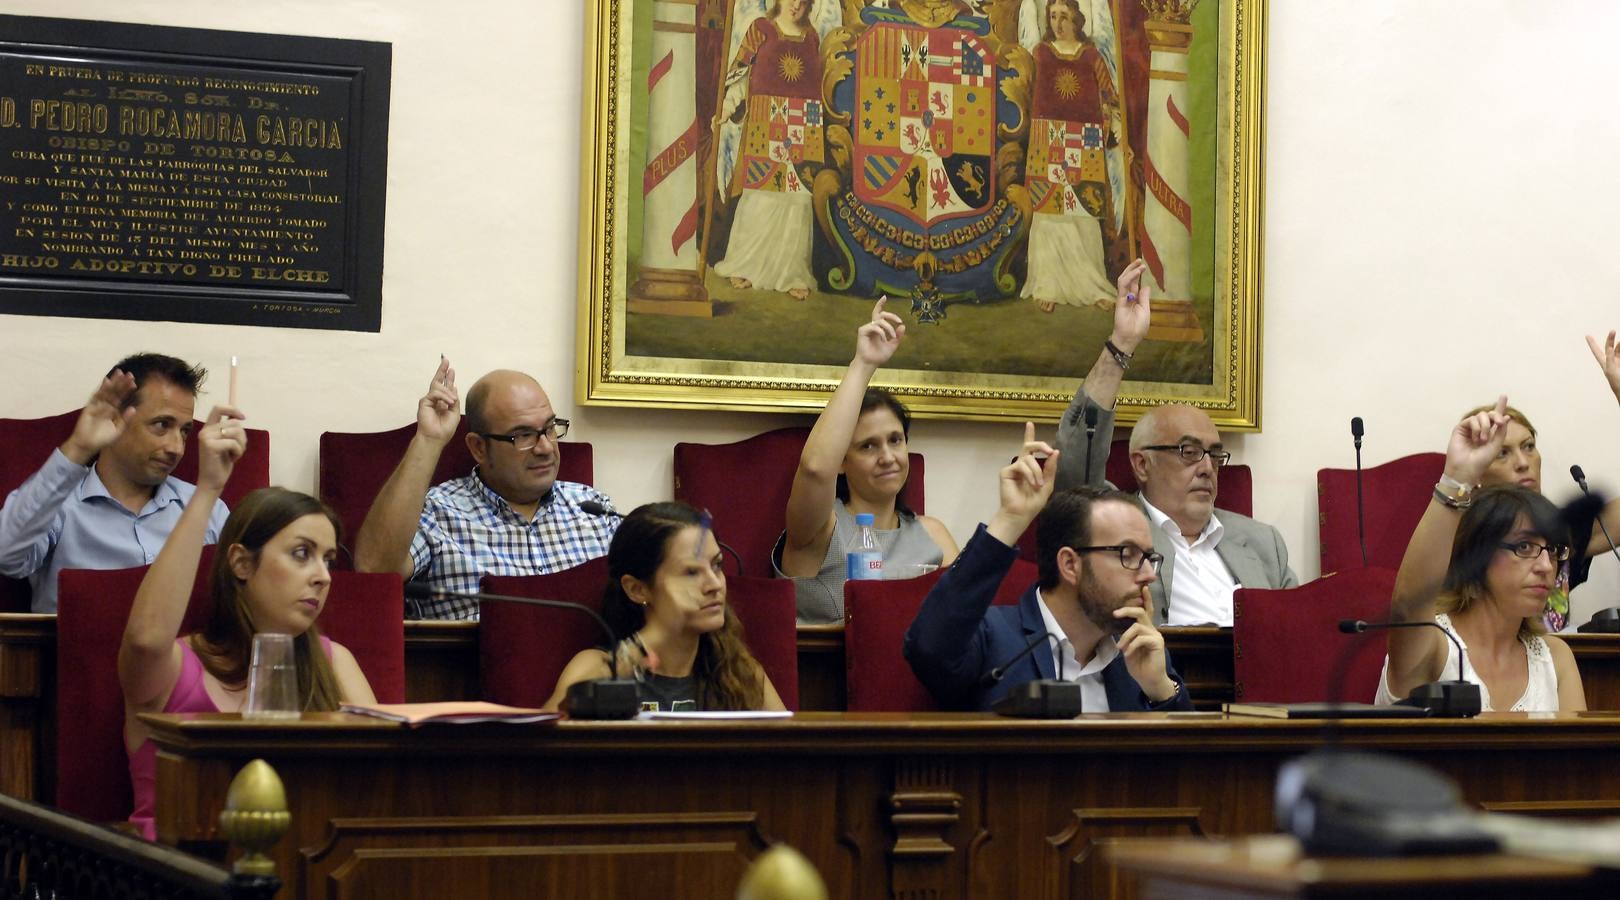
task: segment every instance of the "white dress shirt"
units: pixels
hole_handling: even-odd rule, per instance
[[[1233,592],[1240,586],[1216,551],[1225,529],[1214,514],[1196,539],[1189,545],[1177,524],[1143,497],[1142,503],[1154,528],[1163,531],[1176,549],[1170,594],[1166,596],[1168,625],[1212,624],[1229,627],[1233,624]]]
[[[1045,630],[1060,637],[1052,652],[1054,674],[1061,673],[1068,680],[1077,682],[1080,686],[1083,712],[1106,712],[1110,710],[1102,672],[1119,654],[1116,642],[1109,635],[1099,641],[1091,658],[1082,666],[1077,659],[1074,647],[1048,607],[1038,587],[1037,598]]]

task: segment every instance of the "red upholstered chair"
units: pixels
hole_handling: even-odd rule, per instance
[[[328,600],[317,623],[322,633],[351,651],[380,703],[401,703],[405,701],[404,623],[403,581],[397,573],[360,573],[334,570]]]
[[[0,419],[0,441],[8,450],[0,459],[0,499],[8,495],[43,465],[54,449],[62,444],[71,434],[81,410],[72,410],[61,414],[37,419]],[[268,485],[270,440],[268,431],[249,428],[248,433],[248,450],[236,466],[223,495],[226,504],[232,507],[250,491]],[[31,589],[25,580],[0,577],[0,612],[30,610]],[[203,424],[195,421],[192,434],[187,441],[185,455],[173,473],[176,478],[195,483],[197,470],[196,452],[196,433]]]
[[[1252,517],[1253,483],[1252,472],[1248,466],[1240,464],[1229,464],[1221,469],[1218,478],[1217,508]],[[1118,438],[1112,442],[1104,476],[1122,492],[1136,493],[1140,488],[1129,461],[1129,438]],[[1035,529],[1033,523],[1020,538],[1018,545],[1023,552],[1023,558],[1033,561],[1036,557]]]
[[[60,575],[57,638],[57,806],[93,821],[126,820],[133,805],[123,736],[124,706],[115,661],[135,594],[148,566],[116,570],[64,570]],[[404,693],[403,608],[402,583],[398,575],[336,573],[319,625],[326,634],[351,649],[380,702],[402,702]],[[203,628],[211,611],[208,588],[214,548],[205,547],[181,631],[182,635]]]
[[[1363,470],[1363,507],[1367,545],[1367,565],[1398,569],[1410,539],[1429,502],[1433,488],[1443,472],[1444,453],[1430,452],[1410,455]],[[1320,568],[1323,572],[1343,571],[1363,566],[1358,535],[1356,480],[1354,469],[1320,469],[1317,476],[1319,512]]]
[[[798,660],[795,587],[793,582],[785,579],[728,575],[727,601],[743,626],[745,642],[789,710],[798,710]]]
[[[771,551],[785,526],[785,511],[793,480],[809,429],[802,426],[772,430],[735,443],[714,445],[680,442],[674,446],[674,498],[710,512],[714,518],[716,534],[737,550],[746,574],[766,577],[772,573]],[[907,482],[901,499],[915,512],[924,513],[924,458],[912,451]]]
[[[147,566],[114,570],[63,570],[59,577],[57,627],[57,770],[56,805],[63,810],[94,821],[112,822],[129,818],[133,801],[123,736],[124,702],[117,671],[117,655],[134,596],[147,570]],[[212,549],[205,552],[181,632],[195,631],[205,623],[209,610],[207,585]]]
[[[1395,577],[1394,570],[1374,567],[1353,569],[1331,574],[1295,588],[1272,590],[1243,588],[1236,591],[1233,642],[1236,699],[1246,702],[1314,702],[1335,699],[1334,670],[1342,662],[1346,672],[1337,700],[1372,702],[1387,646],[1381,632],[1347,636],[1336,629],[1340,619],[1382,620],[1387,618]]]
[[[606,638],[593,618],[575,611],[508,603],[481,603],[479,629],[480,682],[485,700],[516,706],[540,707],[549,699],[565,666],[578,651],[605,644]],[[481,582],[486,593],[576,602],[600,612],[609,570],[605,556],[555,573],[527,576],[485,576]]]
[[[336,511],[343,526],[343,542],[350,547],[377,495],[403,456],[415,433],[416,425],[412,423],[389,431],[359,433],[323,432],[319,440],[318,461],[318,495]],[[442,452],[432,478],[433,485],[471,473],[474,462],[466,443],[467,424],[464,417],[455,435]],[[593,485],[594,464],[592,445],[581,442],[563,442],[557,478],[561,480]],[[353,562],[345,555],[340,560],[340,565],[349,566]]]
[[[904,636],[930,590],[943,575],[944,569],[916,578],[901,580],[846,581],[845,586],[845,637],[847,708],[851,711],[930,711],[940,707],[914,675],[902,652]],[[994,604],[1013,605],[1038,578],[1034,564],[1017,559],[1000,586]]]

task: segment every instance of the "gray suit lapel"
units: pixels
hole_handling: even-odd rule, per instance
[[[1221,541],[1217,546],[1217,552],[1240,587],[1267,588],[1271,582],[1263,562],[1248,542],[1248,535],[1233,528],[1229,520],[1221,518],[1224,529]]]

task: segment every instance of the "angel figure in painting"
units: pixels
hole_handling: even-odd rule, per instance
[[[813,220],[811,187],[806,178],[823,162],[820,37],[812,19],[813,0],[774,0],[766,11],[748,24],[725,76],[715,124],[740,121],[741,129],[728,178],[723,163],[719,179],[726,201],[737,200],[724,257],[713,268],[735,288],[785,292],[798,301],[806,298],[817,283],[811,267]],[[739,15],[748,3],[738,2]]]
[[[1115,289],[1107,274],[1105,240],[1117,234],[1119,219],[1112,172],[1121,170],[1122,105],[1106,59],[1085,30],[1086,19],[1077,0],[1052,0],[1047,4],[1043,37],[1032,51],[1035,72],[1031,126],[1025,179],[1034,209],[1028,247],[1028,275],[1020,296],[1033,299],[1044,313],[1060,305],[1114,304]]]

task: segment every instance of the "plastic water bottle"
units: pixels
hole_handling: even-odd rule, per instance
[[[876,518],[870,513],[856,513],[856,521],[859,531],[856,545],[847,555],[847,578],[851,580],[875,580],[883,578],[883,558],[874,527]]]

